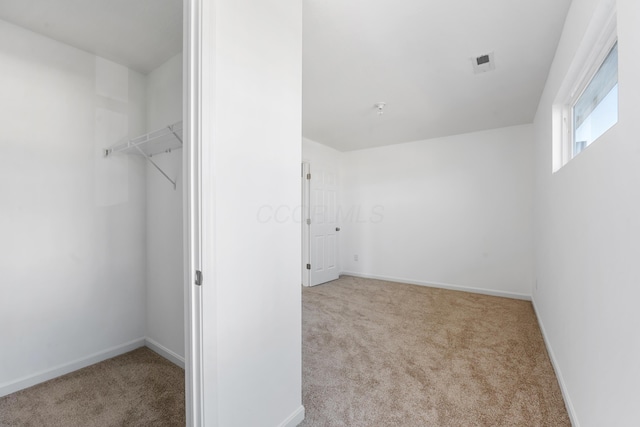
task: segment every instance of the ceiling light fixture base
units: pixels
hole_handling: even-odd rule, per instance
[[[380,115],[381,115],[384,113],[384,109],[386,105],[386,103],[384,102],[378,102],[374,104],[374,106],[377,110],[377,114]]]

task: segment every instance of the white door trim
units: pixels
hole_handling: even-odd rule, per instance
[[[205,35],[208,26],[201,25],[211,8],[211,3],[204,0],[184,0],[183,5],[183,118],[185,139],[183,158],[184,197],[183,204],[184,225],[185,339],[185,395],[186,423],[187,427],[201,427],[205,424],[204,413],[205,379],[202,353],[203,339],[202,287],[195,285],[196,270],[202,271],[204,277],[203,284],[207,279],[207,266],[203,265],[202,260],[208,249],[204,244],[206,229],[201,222],[206,212],[202,204],[202,191],[206,190],[203,171],[207,168],[203,158],[205,146],[204,142],[209,135],[208,121],[202,119],[210,113],[210,100],[204,86],[202,76],[209,72],[207,50],[213,51],[210,41]],[[217,389],[217,382],[206,386]],[[210,425],[216,426],[216,421],[208,420]]]
[[[199,58],[199,121],[201,133],[200,146],[200,188],[199,199],[201,203],[201,250],[200,257],[203,276],[203,284],[200,290],[201,294],[200,307],[208,307],[201,311],[200,324],[202,328],[200,338],[201,359],[200,364],[201,397],[200,405],[202,420],[202,426],[215,427],[219,425],[218,414],[218,352],[217,311],[215,303],[218,299],[214,265],[215,253],[214,225],[217,217],[215,206],[216,193],[215,188],[214,157],[214,129],[217,123],[214,105],[216,70],[215,55],[216,51],[215,34],[217,0],[194,0],[199,2]],[[205,360],[203,354],[208,355]]]
[[[310,206],[310,182],[307,178],[307,176],[310,172],[310,165],[308,161],[303,161],[302,166],[302,213],[301,217],[302,233],[302,286],[310,286],[310,270],[306,268],[310,261],[310,226],[307,220],[311,219]]]

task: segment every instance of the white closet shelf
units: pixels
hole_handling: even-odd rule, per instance
[[[105,150],[106,157],[114,153],[122,153],[140,155],[151,157],[157,154],[168,152],[174,149],[182,148],[182,121],[181,121],[160,129],[140,136],[130,140],[123,141],[113,145]]]
[[[163,153],[168,153],[175,149],[181,149],[183,144],[182,137],[183,126],[182,120],[166,127],[135,138],[117,143],[104,150],[104,156],[108,157],[115,153],[139,155],[145,158],[168,180],[173,184],[174,190],[176,187],[176,182],[169,177],[151,158],[155,155]]]

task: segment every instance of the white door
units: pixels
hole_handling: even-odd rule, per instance
[[[310,177],[310,237],[309,241],[310,247],[310,285],[313,286],[337,279],[339,275],[337,263],[338,259],[338,234],[339,230],[338,223],[337,200],[337,173],[314,168],[312,163]]]

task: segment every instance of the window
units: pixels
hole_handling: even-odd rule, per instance
[[[618,51],[616,42],[591,80],[572,106],[572,126],[571,130],[572,158],[577,155],[614,125],[618,122]]]
[[[618,46],[616,0],[601,0],[595,11],[562,81],[552,105],[552,172],[556,172],[614,126],[618,121]]]

